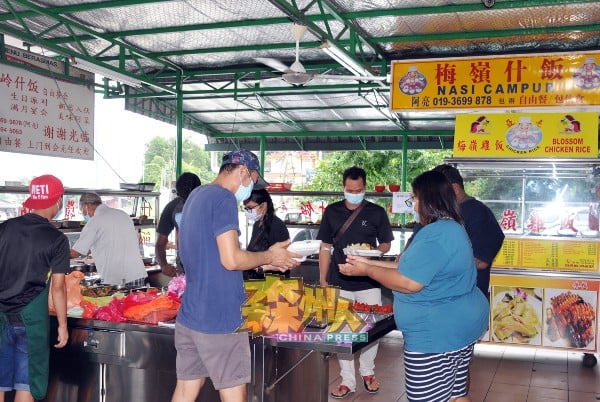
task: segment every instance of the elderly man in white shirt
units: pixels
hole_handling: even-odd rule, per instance
[[[75,258],[86,254],[91,250],[97,270],[104,283],[119,285],[123,284],[130,287],[143,286],[147,279],[147,274],[140,254],[138,234],[129,215],[123,211],[109,207],[103,204],[99,195],[95,193],[85,193],[81,195],[79,206],[84,218],[87,222],[82,231],[79,238],[71,248],[71,258]]]

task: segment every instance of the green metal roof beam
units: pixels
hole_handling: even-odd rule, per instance
[[[272,119],[274,123],[282,124],[292,129],[299,131],[305,129],[290,117],[276,108],[271,112],[267,112],[263,111],[262,106],[256,106],[251,104],[244,99],[239,99],[238,100],[236,96],[236,101],[250,108],[252,108],[257,112],[262,114]],[[266,100],[261,98],[259,94],[255,94],[259,104],[261,100],[267,102],[272,106],[274,106],[272,102]],[[271,113],[278,113],[281,117],[276,116]],[[234,125],[237,123],[234,121],[229,123]]]
[[[368,93],[362,94],[360,95],[362,99],[366,102],[375,110],[382,115],[389,121],[401,129],[407,129],[406,124],[399,119],[396,114],[392,114],[389,110],[389,102],[381,95],[377,89],[374,89]],[[368,97],[369,94],[373,94],[375,98],[375,102],[371,101]],[[379,101],[382,100],[382,103]]]
[[[353,93],[359,90],[375,87],[378,84],[368,83],[359,83],[357,84],[316,85],[310,86],[284,87],[238,88],[227,88],[216,90],[183,90],[184,95],[207,95],[207,97],[218,97],[224,95],[229,95],[233,94],[240,95],[245,95],[257,93],[264,94],[269,93],[271,97],[276,94],[283,95],[288,95],[291,93],[318,94],[329,93],[338,93],[341,91],[348,93]],[[201,98],[206,99],[206,97]]]
[[[162,102],[157,99],[152,99],[151,102],[159,102],[162,108],[170,111],[172,114],[165,114],[164,111],[157,113],[152,112],[150,109],[145,108],[142,106],[138,107],[131,104],[127,107],[131,110],[142,115],[154,118],[160,121],[167,121],[171,124],[175,125],[176,113],[176,107],[168,102]],[[212,136],[217,135],[219,132],[208,124],[189,116],[185,116],[184,126],[191,129],[195,127],[195,131],[203,133]]]
[[[149,53],[156,57],[165,57],[182,56],[192,54],[206,54],[230,52],[251,51],[286,49],[295,49],[295,43],[288,42],[284,43],[272,43],[237,46],[227,46],[208,48],[202,48],[157,52]],[[302,42],[300,45],[301,48],[316,48],[320,46],[322,42],[316,41],[310,42]]]
[[[371,39],[374,42],[379,43],[402,42],[435,41],[439,41],[463,39],[495,38],[554,33],[570,33],[579,31],[584,32],[600,31],[600,24],[590,24],[588,25],[554,26],[550,27],[535,28],[527,27],[529,28],[492,31],[451,32],[438,33],[432,34],[421,34],[399,35],[387,37],[375,37]]]
[[[326,39],[331,42],[332,45],[340,46],[337,39],[333,38],[331,35],[324,31],[316,24],[304,17],[308,11],[306,9],[300,10],[284,0],[267,0],[272,4],[294,20],[307,26],[308,30],[314,35],[324,40]],[[346,20],[341,21],[344,24],[345,28],[349,29],[351,33],[350,37],[357,37],[360,35],[353,26]],[[354,49],[350,49],[352,50],[348,53],[348,57],[353,58],[357,64],[363,64],[365,60],[360,60],[356,59]],[[385,59],[380,52],[375,51],[375,57],[378,59]],[[364,38],[360,39],[368,43],[368,41]],[[377,86],[381,86],[383,83],[377,83]],[[365,68],[369,66],[364,65]]]
[[[103,34],[107,38],[116,38],[126,36],[144,35],[157,33],[180,32],[224,28],[264,25],[288,24],[291,20],[287,17],[275,17],[260,20],[252,19],[232,21],[224,21],[211,23],[184,25],[169,27],[119,31]],[[347,20],[352,19],[384,17],[389,16],[409,16],[433,14],[455,13],[475,11],[490,11],[478,3],[472,4],[461,4],[441,6],[414,7],[355,11],[337,13],[340,17]],[[109,8],[123,7],[171,1],[169,0],[115,0],[110,1],[51,7],[54,14],[67,14]],[[598,0],[537,0],[534,4],[529,0],[523,1],[511,1],[499,2],[494,5],[494,10],[530,7],[532,8],[553,5],[566,5],[592,3]],[[0,14],[0,21],[22,18],[35,17],[38,13],[28,10],[11,13]],[[316,15],[305,15],[306,20],[317,22],[336,19],[335,15],[318,14]],[[93,35],[88,39],[96,39]]]
[[[326,124],[343,124],[347,122],[352,123],[385,122],[389,120],[385,118],[375,118],[373,119],[334,119],[336,120],[328,119],[298,119],[294,120],[298,123],[307,124],[321,123]],[[274,124],[280,124],[280,122],[269,120],[240,121],[233,122],[230,120],[225,121],[217,121],[219,122],[211,121],[210,124],[213,125],[251,125]]]
[[[292,151],[296,150],[307,151],[344,151],[363,150],[361,146],[357,142],[337,141],[336,142],[316,143],[306,142],[302,143],[302,148],[297,148],[294,142],[282,143],[267,143],[266,146],[269,151]],[[440,142],[434,141],[413,141],[409,142],[405,149],[451,149],[453,144],[452,139],[450,138],[440,147]],[[369,143],[369,151],[397,150],[402,150],[402,140],[395,142],[373,142]],[[208,151],[231,151],[231,146],[227,144],[220,144],[208,143],[203,148]],[[241,143],[245,148],[256,151],[259,146],[255,143]]]
[[[214,135],[213,138],[257,138],[261,136],[268,138],[281,138],[296,137],[300,138],[305,137],[356,137],[360,136],[365,137],[390,137],[404,135],[405,130],[374,130],[376,131],[362,130],[347,131],[315,131],[293,132],[267,132],[245,133],[222,133]],[[453,130],[421,130],[408,133],[409,137],[451,137],[455,134]]]
[[[105,40],[102,36],[90,28],[54,13],[52,8],[43,8],[25,0],[13,0],[13,2],[19,4],[25,8],[29,8],[38,15],[42,15],[55,20],[66,27],[74,35],[73,29],[85,32],[100,39]],[[68,57],[76,56],[80,56],[78,53],[70,49],[54,45],[50,43],[39,35],[34,35],[23,20],[23,27],[28,33],[22,32],[5,25],[0,25],[0,30],[4,30],[14,36],[28,42],[37,44],[42,47],[51,50]],[[121,43],[113,42],[114,46],[119,46],[122,52],[127,51],[129,54],[149,58],[133,47]],[[140,77],[133,75],[125,70],[117,70],[111,65],[105,63],[105,67],[122,74],[124,74],[134,79],[140,79]],[[176,70],[178,67],[162,60],[151,59],[153,63],[165,66],[167,65]],[[144,78],[147,83],[172,92],[173,90],[163,85]],[[85,49],[81,45],[80,49]],[[54,27],[60,26],[56,24]]]

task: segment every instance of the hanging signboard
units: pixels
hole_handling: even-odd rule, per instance
[[[455,127],[453,156],[458,157],[496,158],[543,157],[574,158],[598,158],[598,114],[593,112],[579,112],[563,113],[497,113],[457,114]]]
[[[599,281],[585,278],[577,279],[548,278],[520,276],[492,275],[490,282],[491,288],[490,341],[494,343],[544,347],[589,352],[596,352],[598,348],[596,316],[597,318]]]
[[[392,62],[391,110],[396,112],[426,110],[479,110],[493,108],[500,109],[554,107],[579,107],[593,105],[600,105],[600,65],[600,53],[589,52],[580,54],[566,53],[531,55],[515,55],[496,57],[474,57],[450,59],[406,60]]]
[[[42,155],[78,159],[93,160],[94,126],[94,85],[82,85],[35,73],[10,65],[0,64],[0,140],[0,151]],[[7,46],[5,56],[7,60],[37,67],[50,71],[64,73],[64,63],[54,59]],[[77,69],[72,69],[78,78],[93,83],[93,74]]]

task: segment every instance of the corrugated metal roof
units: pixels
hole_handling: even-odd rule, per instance
[[[110,81],[104,89],[107,97],[125,97],[127,109],[175,124],[178,92],[183,96],[184,127],[208,135],[211,149],[225,149],[241,145],[257,150],[262,135],[268,149],[399,149],[405,136],[410,147],[451,147],[455,112],[390,113],[389,108],[389,83],[314,79],[301,86],[293,86],[281,79],[282,73],[259,62],[256,58],[273,58],[290,67],[295,58],[295,40],[289,29],[293,22],[304,24],[308,30],[299,41],[301,61],[309,74],[347,75],[352,74],[322,50],[324,40],[341,48],[377,76],[387,76],[392,60],[562,51],[579,52],[600,49],[600,2],[567,0],[510,1],[497,0],[491,8],[486,8],[481,1],[337,0],[297,1],[289,0],[204,0],[46,1],[6,0],[0,3],[0,31],[73,60],[87,60],[112,69],[144,83],[140,88],[128,88],[123,94]]]

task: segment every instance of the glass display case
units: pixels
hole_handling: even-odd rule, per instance
[[[281,190],[270,192],[277,216],[282,219],[288,228],[291,241],[298,241],[315,239],[317,234],[323,213],[328,204],[342,200],[344,196],[342,192],[335,192],[293,191]],[[380,192],[367,192],[364,198],[381,206],[387,211],[394,234],[394,240],[388,254],[398,255],[403,249],[405,243],[412,233],[411,225],[412,215],[392,212],[392,192],[384,191]],[[240,226],[242,226],[242,239],[249,239],[249,234],[245,237],[244,221],[247,229],[253,222],[247,221],[245,217],[240,215]],[[242,205],[240,211],[244,211]]]
[[[81,194],[85,192],[96,192],[101,196],[103,203],[110,207],[124,210],[131,218],[140,235],[140,251],[147,245],[153,245],[155,236],[155,230],[159,217],[159,199],[160,193],[150,191],[65,188],[65,194],[63,198],[63,209],[52,223],[67,235],[72,246],[76,241],[85,221],[79,210],[79,199]],[[23,214],[22,204],[27,198],[29,194],[28,186],[0,186],[0,221]]]
[[[494,343],[576,350],[591,353],[598,351],[598,293],[600,281],[600,246],[598,208],[600,201],[600,161],[595,159],[478,160],[457,158],[445,161],[458,168],[464,179],[467,193],[479,199],[492,209],[506,236],[504,243],[493,264],[491,282],[491,298],[490,331],[483,339]]]

